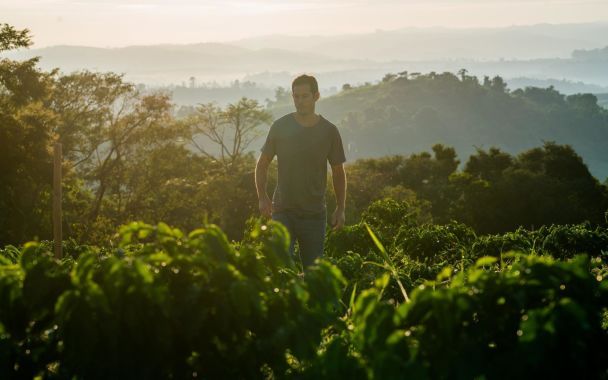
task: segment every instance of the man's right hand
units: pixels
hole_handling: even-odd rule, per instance
[[[267,197],[264,198],[259,200],[259,209],[262,216],[269,218],[271,218],[272,208],[272,204],[271,200]]]

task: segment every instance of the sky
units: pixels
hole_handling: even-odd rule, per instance
[[[18,28],[29,28],[32,34],[35,48],[56,45],[81,45],[103,47],[114,47],[168,43],[226,42],[252,37],[276,34],[287,35],[328,35],[372,32],[378,30],[391,30],[408,27],[498,27],[544,23],[572,23],[608,21],[608,0],[406,0],[104,0],[0,0],[0,23],[8,23]]]

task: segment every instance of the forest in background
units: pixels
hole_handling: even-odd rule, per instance
[[[52,143],[62,142],[64,154],[64,228],[67,237],[88,243],[105,242],[120,225],[132,220],[161,221],[190,230],[205,220],[221,225],[231,239],[240,239],[247,219],[258,214],[252,170],[255,165],[254,142],[264,135],[274,115],[291,111],[289,93],[279,91],[268,109],[250,98],[223,107],[210,103],[191,108],[179,116],[167,93],[143,93],[115,73],[76,72],[68,75],[39,70],[36,59],[23,61],[1,60],[0,81],[4,89],[0,95],[2,114],[0,173],[0,245],[22,243],[30,239],[50,239]],[[605,222],[608,199],[606,186],[590,174],[585,162],[601,161],[608,132],[607,111],[600,108],[594,95],[582,94],[565,97],[552,89],[529,88],[510,93],[499,76],[480,82],[463,71],[458,74],[388,74],[380,84],[350,88],[345,86],[340,94],[321,101],[319,107],[327,118],[339,121],[349,159],[356,148],[362,157],[375,146],[384,145],[395,153],[409,150],[417,153],[353,160],[346,166],[349,180],[347,223],[355,223],[371,201],[387,197],[408,202],[429,220],[440,224],[457,219],[481,233],[505,232],[521,226],[535,228],[551,223]],[[27,32],[3,26],[1,49],[7,50],[31,44]],[[484,140],[465,161],[462,146],[472,135]],[[562,136],[576,148],[581,140],[586,144],[576,150],[562,142],[544,142],[552,136]],[[492,146],[506,145],[519,153],[513,154]],[[435,144],[452,138],[453,145]],[[334,198],[328,188],[329,208]],[[475,145],[475,140],[468,140],[467,147]]]
[[[464,68],[457,73],[409,73],[387,74],[380,83],[355,86],[345,84],[339,94],[321,99],[318,104],[318,111],[339,126],[345,143],[349,147],[348,158],[376,157],[391,154],[414,153],[437,143],[453,146],[463,158],[475,153],[478,148],[486,149],[498,147],[512,154],[540,145],[546,140],[570,145],[583,157],[593,173],[602,180],[608,177],[608,156],[604,142],[608,140],[608,111],[598,105],[598,98],[592,94],[576,94],[565,96],[551,87],[546,88],[528,87],[511,91],[501,76],[478,78],[469,74]],[[288,91],[283,91],[276,102],[269,105],[275,117],[290,111],[291,101]]]

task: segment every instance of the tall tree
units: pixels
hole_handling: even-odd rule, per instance
[[[50,149],[53,141],[52,128],[56,117],[46,106],[50,97],[55,72],[47,73],[41,71],[36,67],[38,59],[35,58],[20,62],[8,59],[0,59],[0,245],[20,243],[35,237],[50,238],[50,220],[49,216],[52,173],[52,160]],[[1,24],[0,29],[0,52],[31,46],[31,42],[28,29],[18,30],[8,24]]]
[[[232,167],[239,158],[243,157],[252,142],[262,134],[260,127],[271,122],[273,116],[261,106],[257,101],[252,99],[242,98],[239,102],[229,105],[223,109],[213,103],[203,104],[198,107],[195,114],[190,117],[188,122],[191,126],[192,143],[199,152],[208,157],[218,158],[226,169]],[[206,146],[200,137],[212,143],[212,147]]]

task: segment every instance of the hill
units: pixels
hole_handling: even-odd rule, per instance
[[[288,67],[296,71],[304,71],[309,67],[329,71],[345,68],[357,68],[365,65],[360,62],[347,62],[314,54],[276,49],[248,49],[225,44],[205,43],[204,44],[132,46],[121,48],[97,48],[82,46],[56,46],[39,49],[23,50],[2,54],[9,58],[19,60],[28,59],[37,56],[41,57],[39,65],[44,71],[57,68],[66,73],[81,70],[110,71],[124,74],[129,81],[148,84],[161,85],[182,83],[192,77],[200,81],[208,81],[229,82],[249,74],[266,70],[281,71]]]
[[[363,57],[383,61],[397,60],[404,61],[427,61],[455,59],[460,60],[497,60],[501,58],[515,60],[525,60],[545,58],[568,58],[573,49],[592,49],[605,46],[606,42],[604,36],[608,35],[608,23],[584,23],[582,24],[545,24],[490,28],[409,28],[358,34],[326,36],[290,36],[274,35],[231,42],[231,44],[252,49],[274,48],[306,52],[344,59],[359,59]]]
[[[386,76],[381,83],[350,88],[346,86],[340,94],[319,100],[318,111],[341,128],[349,160],[366,157],[376,157],[393,154],[409,154],[423,150],[438,142],[455,148],[464,160],[476,151],[476,147],[487,148],[495,146],[513,154],[541,144],[545,141],[554,141],[560,144],[570,144],[585,160],[593,174],[601,180],[608,176],[608,151],[605,144],[608,139],[608,111],[598,106],[598,98],[591,94],[566,96],[551,88],[541,88],[529,87],[509,92],[503,79],[498,77],[481,80],[462,72],[457,76],[448,72],[419,75],[406,74]],[[292,111],[288,97],[271,105],[276,116]]]
[[[192,77],[198,82],[216,82],[226,84],[235,80],[252,81],[265,87],[286,86],[293,75],[303,72],[313,73],[321,78],[322,88],[340,87],[343,83],[359,84],[375,80],[386,73],[407,70],[411,72],[456,71],[464,67],[476,75],[500,75],[505,79],[526,77],[532,79],[583,82],[588,86],[608,87],[606,72],[606,41],[604,36],[608,35],[608,22],[583,24],[537,25],[505,28],[448,29],[444,28],[412,28],[363,34],[324,36],[268,36],[226,43],[170,44],[116,48],[96,48],[81,46],[57,46],[5,53],[7,57],[20,60],[36,56],[41,56],[40,67],[47,70],[57,67],[67,73],[82,69],[123,73],[128,81],[150,85],[176,85],[188,83]]]

